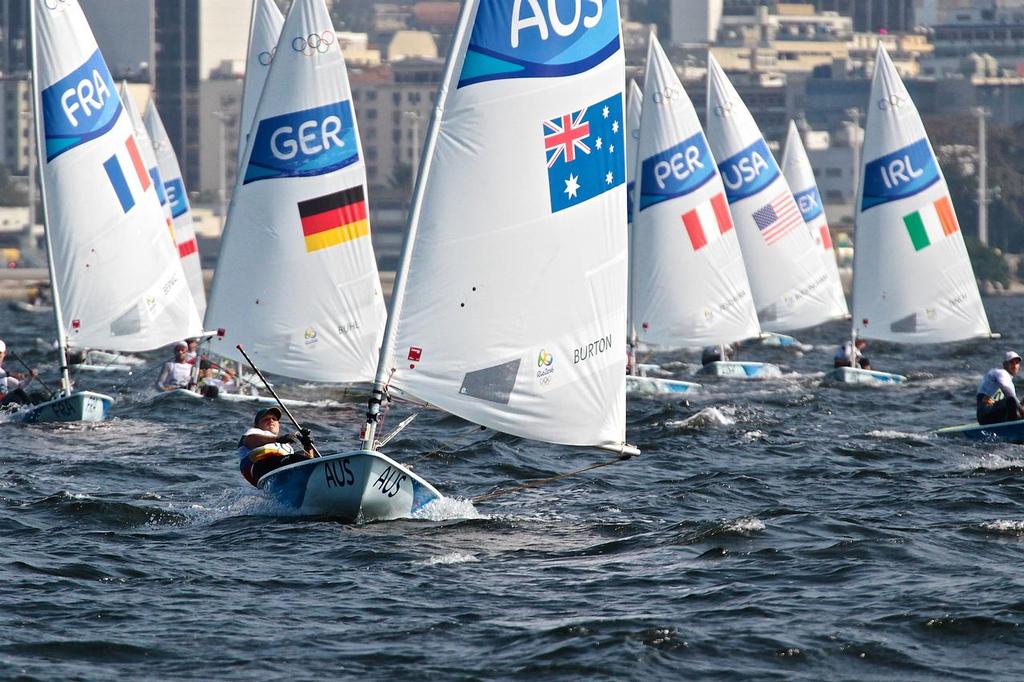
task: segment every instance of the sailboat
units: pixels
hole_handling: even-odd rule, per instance
[[[631,246],[631,308],[639,340],[653,348],[670,349],[721,345],[733,340],[759,336],[760,330],[737,236],[727,204],[724,186],[695,110],[658,40],[652,33],[648,48],[638,151],[638,186]],[[748,376],[763,372],[763,363],[717,362],[722,375],[732,368],[737,375]],[[689,383],[687,391],[700,385]]]
[[[801,139],[800,133],[795,122],[791,120],[789,126],[780,165],[785,179],[793,190],[794,198],[809,231],[825,264],[828,279],[825,288],[832,307],[829,314],[832,318],[849,317],[849,312],[840,277],[837,260],[825,214],[823,203],[813,173],[812,167]]]
[[[833,298],[828,292],[828,274],[823,260],[805,224],[789,186],[748,109],[714,57],[708,53],[707,134],[711,149],[718,161],[739,239],[761,328],[769,332],[783,332],[810,327],[841,316],[835,312]]]
[[[49,274],[52,286],[61,375],[59,395],[27,411],[25,421],[98,421],[105,418],[113,401],[110,396],[73,389],[67,359],[69,348],[97,347],[115,351],[139,351],[155,348],[200,331],[200,321],[177,256],[167,233],[160,204],[117,90],[79,4],[73,0],[57,3],[33,0],[30,7],[33,41],[33,90]]]
[[[883,46],[878,45],[864,138],[862,175],[857,205],[853,281],[853,337],[904,343],[943,343],[992,335],[946,183],[917,110]],[[825,375],[828,380],[847,383],[904,383],[903,375],[843,366]]]
[[[239,137],[237,167],[237,176],[241,175],[248,140],[267,76],[277,47],[284,21],[284,17],[274,0],[254,0],[252,6],[247,53],[239,122]]]
[[[179,164],[174,150],[152,97],[147,104],[143,117],[145,128],[153,145],[159,172],[173,223],[173,235],[181,262],[199,315],[204,315],[206,306],[206,296],[200,258],[191,209]]]
[[[468,1],[463,4],[423,154],[360,449],[289,465],[266,474],[258,484],[278,500],[305,513],[338,513],[344,518],[393,518],[411,513],[439,495],[435,488],[378,450],[382,402],[393,387],[475,423],[524,438],[637,454],[625,441],[625,353],[627,254],[623,85],[625,81],[617,2],[590,3],[560,17],[547,14],[553,4],[533,4],[534,15],[512,12],[520,3]],[[289,13],[280,44],[294,36],[323,30],[326,22],[300,25]],[[280,47],[267,84],[283,62]]]
[[[241,359],[235,348],[240,343],[264,371],[299,379],[323,382],[369,382],[374,375],[386,314],[370,233],[365,168],[343,55],[322,0],[305,0],[293,3],[263,89],[246,152],[244,169],[235,185],[206,311],[206,327],[225,331],[213,339],[211,349],[220,356]]]

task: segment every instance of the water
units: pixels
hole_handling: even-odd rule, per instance
[[[684,404],[660,399],[630,402],[628,436],[645,451],[641,458],[475,506],[467,498],[608,459],[605,454],[497,435],[428,409],[387,449],[451,497],[422,519],[351,526],[284,515],[239,478],[233,448],[254,410],[233,404],[152,399],[153,369],[128,376],[84,376],[81,386],[108,390],[117,397],[113,420],[96,426],[33,426],[0,421],[0,538],[0,678],[9,679],[487,679],[1017,679],[1024,618],[1024,450],[1014,445],[978,445],[938,440],[928,430],[972,420],[975,383],[1008,347],[1024,351],[1024,298],[986,299],[991,321],[1006,339],[920,348],[869,345],[874,367],[908,373],[912,383],[902,388],[822,388],[818,382],[847,326],[839,323],[797,336],[815,348],[802,356],[780,350],[748,351],[746,357],[782,362],[785,378],[758,384],[718,383]],[[282,394],[335,399],[342,404],[301,410],[326,452],[353,446],[364,398],[282,381]],[[16,351],[48,332],[50,318],[4,311],[2,335]],[[55,370],[45,352],[24,352],[54,382]],[[391,425],[415,409],[402,404],[388,417]]]

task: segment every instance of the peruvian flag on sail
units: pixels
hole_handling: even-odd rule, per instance
[[[932,244],[959,231],[957,220],[948,195],[942,197],[903,217],[903,221],[915,250],[919,251]]]
[[[719,193],[681,216],[688,236],[694,251],[698,251],[709,244],[719,239],[720,235],[724,234],[733,229],[733,222],[723,193]]]

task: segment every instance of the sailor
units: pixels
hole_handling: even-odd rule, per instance
[[[164,364],[156,383],[157,390],[168,391],[180,388],[188,388],[193,382],[192,374],[194,367],[185,360],[188,349],[187,342],[181,341],[174,346],[174,358]]]
[[[867,345],[865,340],[859,338],[853,343],[847,341],[839,346],[834,356],[834,368],[855,366],[851,360],[851,356],[856,357],[857,364],[861,369],[870,370],[870,361],[862,352]]]
[[[313,457],[313,445],[307,429],[301,429],[298,434],[280,434],[280,426],[281,410],[275,406],[258,410],[254,418],[254,426],[246,431],[239,440],[238,449],[240,472],[249,483],[256,486],[263,475],[277,468]],[[292,445],[297,441],[301,442],[304,448],[302,452],[296,452]]]
[[[1004,356],[1002,366],[991,369],[984,376],[977,390],[977,422],[982,425],[1000,423],[1024,418],[1024,412],[1016,395],[1012,380],[1021,369],[1021,356],[1013,351],[1007,351]]]
[[[232,370],[222,367],[215,366],[210,360],[204,358],[199,360],[199,392],[206,397],[215,398],[221,393],[238,393],[238,387],[235,374]]]
[[[6,359],[7,349],[5,342],[0,339],[0,404],[4,405],[13,404],[27,404],[41,401],[39,396],[30,396],[25,389],[30,381],[39,375],[35,369],[27,374],[15,372],[9,372],[3,368],[3,364]]]
[[[718,345],[705,347],[702,351],[701,361],[702,367],[718,361],[731,361],[735,356],[735,350],[731,345],[727,344]]]
[[[185,362],[191,365],[196,365],[199,356],[198,352],[199,338],[189,338],[185,340],[187,346],[187,350],[185,356]]]

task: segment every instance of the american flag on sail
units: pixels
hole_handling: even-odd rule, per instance
[[[771,201],[753,213],[753,218],[767,244],[771,245],[785,236],[796,227],[803,225],[803,218],[790,191],[784,190]]]

